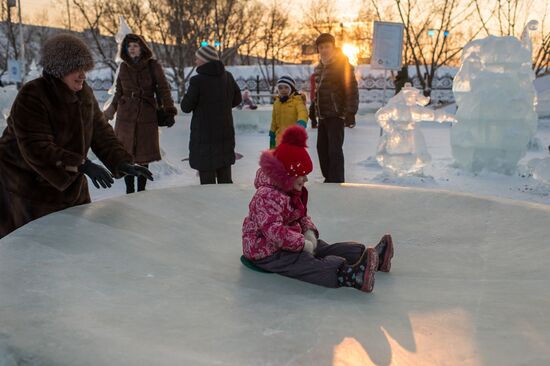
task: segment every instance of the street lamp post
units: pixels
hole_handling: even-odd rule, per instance
[[[20,54],[21,76],[21,84],[23,84],[25,76],[25,69],[26,71],[25,62],[25,49],[24,44],[23,29],[22,25],[21,4],[21,0],[17,0],[18,2],[18,7],[19,27],[20,49]]]
[[[11,15],[10,17],[12,7],[18,7],[19,27],[19,39],[20,43],[19,64],[19,72],[21,75],[21,79],[18,83],[18,87],[22,84],[24,80],[25,70],[25,52],[23,34],[22,20],[21,11],[21,5],[20,0],[7,0],[8,10],[8,22],[10,22],[10,30],[11,28]],[[14,54],[17,54],[15,39],[13,42]],[[9,51],[8,56],[9,58]]]

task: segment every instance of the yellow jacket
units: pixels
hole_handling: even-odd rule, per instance
[[[305,101],[305,95],[301,94],[300,95],[292,94],[286,102],[282,103],[277,95],[273,106],[271,130],[275,133],[277,145],[279,144],[283,131],[287,128],[297,123],[297,121],[301,120],[307,123],[308,117]]]

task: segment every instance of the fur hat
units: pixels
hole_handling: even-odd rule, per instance
[[[273,154],[276,158],[282,162],[288,174],[295,177],[302,176],[309,174],[313,169],[312,161],[308,153],[306,144],[307,136],[307,132],[303,127],[295,125],[287,128],[283,133],[281,142],[274,151]]]
[[[40,64],[43,68],[44,72],[58,78],[62,78],[69,73],[76,71],[89,71],[94,67],[94,63],[92,54],[88,46],[79,38],[69,34],[58,34],[45,41],[42,47]]]

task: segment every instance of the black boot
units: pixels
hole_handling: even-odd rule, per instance
[[[135,192],[134,177],[128,175],[124,177],[124,179],[126,186],[126,194],[130,194]]]
[[[138,192],[145,191],[146,184],[147,180],[146,177],[140,176],[137,179],[137,188]]]
[[[375,280],[374,276],[379,264],[378,255],[373,247],[369,247],[364,252],[360,260],[354,265],[345,264],[339,269],[337,278],[339,286],[349,287],[353,287],[365,292],[372,292],[373,290]]]

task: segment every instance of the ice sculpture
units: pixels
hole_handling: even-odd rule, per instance
[[[422,132],[415,128],[416,123],[422,121],[455,122],[454,116],[425,107],[429,102],[429,98],[421,95],[419,90],[406,83],[399,93],[390,99],[387,104],[376,112],[375,117],[383,132],[378,144],[377,160],[386,172],[400,176],[422,174],[422,168],[432,159],[426,148],[425,140]]]
[[[37,61],[33,59],[29,67],[29,71],[26,76],[25,79],[26,82],[33,80],[40,77],[42,74],[41,70],[39,70],[39,68],[36,62]]]
[[[107,110],[107,109],[111,104],[115,94],[116,90],[116,80],[117,80],[120,68],[120,64],[122,63],[121,52],[122,43],[124,38],[127,34],[132,33],[132,31],[125,20],[124,16],[119,16],[119,28],[115,37],[117,45],[117,52],[115,60],[118,66],[115,74],[113,80],[113,85],[109,88],[108,93],[110,96],[104,104],[103,107],[103,111]]]
[[[548,157],[543,159],[539,158],[535,158],[530,160],[527,165],[529,171],[532,175],[534,179],[550,187],[550,157]]]
[[[462,65],[454,79],[453,90],[458,109],[456,116],[458,123],[451,129],[451,140],[452,154],[458,165],[469,171],[478,172],[484,169],[511,175],[516,169],[518,161],[525,155],[529,141],[535,135],[537,124],[537,115],[535,110],[536,92],[533,83],[535,75],[531,67],[531,44],[528,31],[536,30],[538,22],[532,21],[526,25],[521,41],[511,36],[501,37],[491,36],[468,43],[464,48],[461,61]]]

